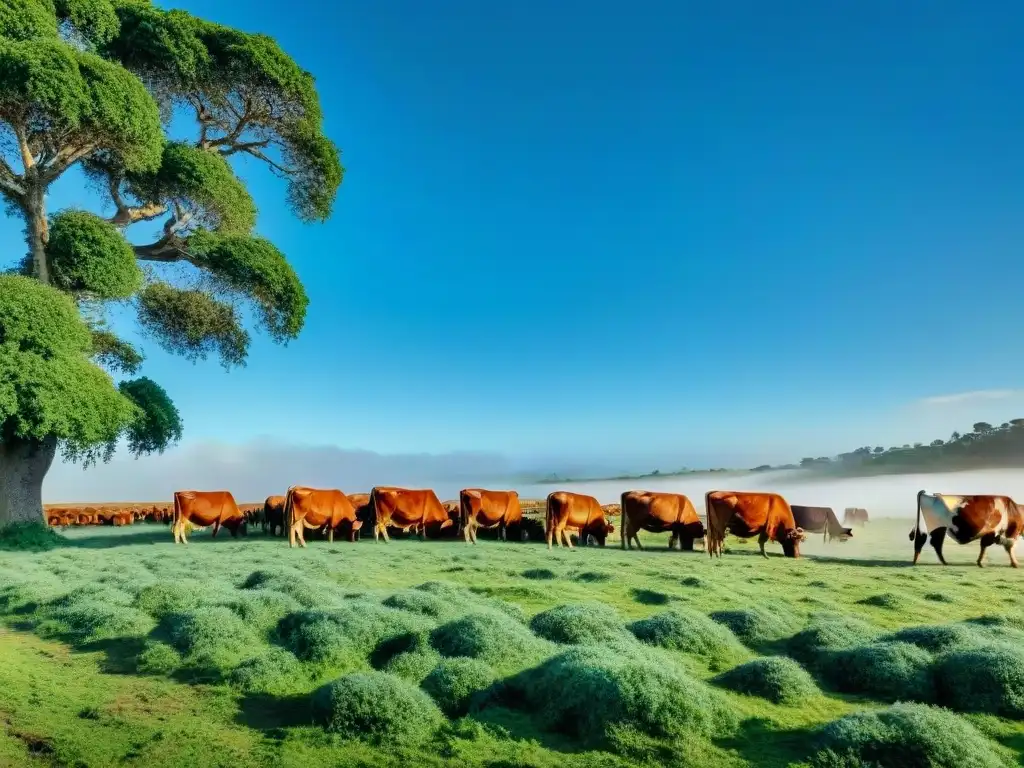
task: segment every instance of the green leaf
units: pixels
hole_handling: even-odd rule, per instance
[[[190,238],[188,244],[197,265],[209,270],[220,285],[250,297],[260,311],[261,323],[275,341],[284,342],[297,337],[303,326],[309,299],[298,277],[281,252],[269,241],[259,237],[239,236],[226,236],[200,231]]]
[[[138,198],[150,202],[160,203],[177,202],[193,214],[196,223],[226,234],[247,234],[254,226],[257,213],[256,206],[243,183],[237,177],[226,160],[218,154],[180,143],[168,143],[164,149],[162,163],[155,174],[137,174],[129,177],[129,191]]]
[[[57,15],[75,34],[78,39],[90,46],[101,45],[110,41],[116,36],[120,25],[113,3],[109,0],[56,0],[55,4]]]
[[[121,299],[130,297],[141,288],[143,277],[132,247],[116,227],[88,212],[71,210],[59,213],[52,217],[47,254],[51,264],[53,284],[67,291],[88,293],[100,299]]]
[[[73,301],[59,291],[25,276],[0,276],[0,370],[5,374],[0,379],[0,440],[15,437],[27,439],[59,438],[69,453],[88,458],[105,453],[127,426],[137,418],[137,407],[118,392],[109,376],[87,359],[92,350],[92,335],[80,317]]]
[[[244,365],[250,339],[248,334],[241,326],[234,308],[217,300],[205,292],[197,290],[180,290],[165,283],[154,283],[145,287],[139,296],[139,317],[142,327],[155,338],[166,351],[179,355],[193,362],[206,359],[211,352],[218,353],[225,368]]]
[[[58,35],[58,24],[52,3],[47,0],[5,0],[0,5],[0,37],[12,40],[27,40],[45,38],[56,39]]]
[[[122,382],[119,386],[119,391],[139,408],[139,417],[126,429],[129,450],[137,457],[146,453],[162,453],[166,448],[180,440],[182,433],[182,421],[178,411],[164,389],[148,378],[143,377],[135,380]]]
[[[145,358],[135,347],[108,331],[93,329],[92,334],[93,359],[99,364],[110,370],[120,371],[129,374],[137,373]]]
[[[94,148],[117,156],[129,170],[157,169],[161,158],[164,140],[157,105],[140,80],[122,67],[60,41],[48,40],[9,41],[0,39],[0,120],[27,125],[30,145],[35,153],[59,140],[61,146]]]

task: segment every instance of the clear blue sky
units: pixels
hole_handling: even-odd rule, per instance
[[[344,2],[252,0],[180,0],[176,5],[219,22],[274,35],[317,78],[329,133],[342,148],[347,172],[334,217],[326,226],[304,226],[289,218],[280,184],[264,173],[251,175],[261,211],[258,228],[289,254],[311,297],[302,338],[283,350],[257,337],[246,369],[227,374],[212,360],[194,367],[149,346],[146,374],[163,383],[182,410],[189,441],[215,439],[240,443],[265,434],[290,442],[394,452],[494,451],[514,456],[574,456],[675,465],[788,459],[870,443],[900,443],[943,435],[966,421],[1024,416],[1021,286],[1024,269],[1024,100],[1021,95],[1024,6],[1009,2],[754,2],[472,2],[465,0]],[[995,389],[1006,392],[922,405],[921,398]],[[20,233],[7,222],[0,233],[20,253]],[[60,202],[77,201],[79,192],[64,188]]]

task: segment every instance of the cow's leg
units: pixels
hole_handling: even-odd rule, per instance
[[[1014,550],[1016,539],[1005,539],[1004,537],[1003,545],[1009,557],[1012,568],[1018,568],[1019,566]]]
[[[328,539],[329,543],[333,543],[334,539],[334,527],[328,523]]]
[[[477,542],[477,533],[480,526],[476,521],[473,521],[471,525],[471,539],[474,546]]]
[[[630,534],[631,543],[635,543],[636,547],[641,551],[644,549],[639,538],[639,529],[633,529]]]
[[[180,517],[179,520],[174,521],[172,528],[172,532],[174,537],[174,543],[176,544],[180,543],[181,536],[181,532]]]
[[[504,520],[499,523],[499,540],[503,542],[507,542],[507,528],[506,524]],[[475,541],[475,535],[474,537],[474,543]]]
[[[765,550],[765,546],[769,538],[766,532],[762,532],[758,538],[758,542],[762,556],[767,559],[768,557]]]
[[[214,522],[211,537],[216,537],[217,534],[221,526],[220,520],[219,519]]]
[[[928,539],[928,534],[916,530],[912,534],[914,542],[914,552],[913,565],[917,563],[923,550],[923,548]]]
[[[940,528],[931,533],[931,543],[940,561],[943,565],[947,565],[942,553],[944,541],[946,537],[946,528]]]
[[[995,533],[990,533],[983,535],[980,539],[980,551],[977,563],[978,567],[984,567],[984,562],[986,554],[987,548],[996,542],[997,537]]]
[[[568,548],[572,549],[574,546],[571,541],[571,539],[566,526],[561,529],[561,534],[565,543]]]

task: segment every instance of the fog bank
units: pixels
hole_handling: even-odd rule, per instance
[[[854,478],[811,478],[801,471],[787,471],[731,474],[721,473],[702,475],[655,478],[627,481],[598,481],[564,484],[563,489],[593,495],[605,504],[617,501],[622,491],[636,489],[682,493],[689,495],[697,508],[702,511],[704,494],[711,490],[772,491],[782,494],[790,503],[832,507],[840,512],[845,507],[863,507],[874,517],[914,517],[916,513],[916,494],[920,489],[931,493],[1008,495],[1024,502],[1024,472],[1010,469],[993,469],[958,472],[894,475]],[[521,489],[525,494],[542,496],[553,490],[552,485]]]

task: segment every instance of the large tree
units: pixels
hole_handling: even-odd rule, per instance
[[[303,287],[282,253],[269,241],[253,233],[258,209],[232,164],[242,158],[260,165],[284,181],[288,205],[301,221],[324,221],[330,214],[343,173],[337,148],[322,132],[322,115],[313,80],[270,37],[242,32],[141,0],[4,0],[0,5],[0,189],[8,214],[23,220],[28,253],[0,277],[0,523],[42,520],[41,483],[59,448],[70,458],[88,463],[108,459],[121,440],[137,455],[162,450],[181,438],[182,420],[163,388],[145,377],[115,383],[112,374],[136,375],[144,362],[142,352],[110,331],[103,309],[111,302],[133,305],[145,337],[193,362],[214,354],[228,367],[244,364],[251,336],[242,323],[242,309],[250,306],[260,327],[280,344],[301,332],[308,301]],[[96,194],[96,210],[47,210],[47,190],[66,174]]]

